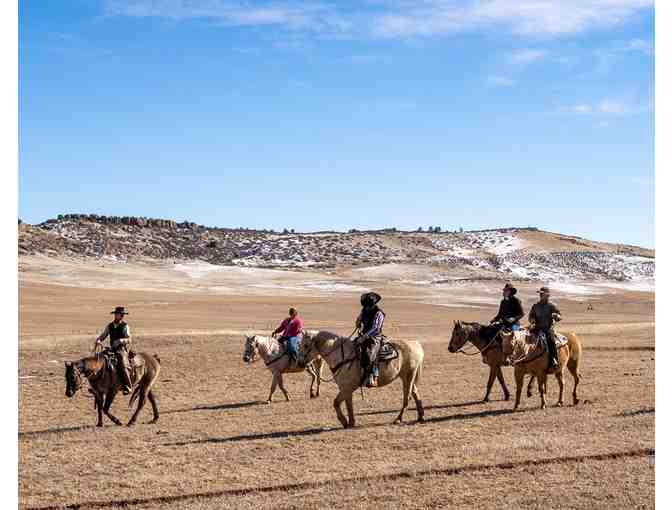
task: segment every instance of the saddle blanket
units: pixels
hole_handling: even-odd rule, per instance
[[[529,331],[524,329],[520,329],[520,330],[513,332],[514,337],[514,341],[523,341],[529,343],[536,343],[536,337],[529,332]],[[562,347],[568,343],[567,337],[556,332],[555,334],[556,340],[556,346],[558,349]],[[546,341],[545,334],[542,339],[544,342]]]
[[[382,343],[377,356],[377,362],[385,362],[394,359],[398,358],[399,354],[395,347],[389,342],[386,341]]]

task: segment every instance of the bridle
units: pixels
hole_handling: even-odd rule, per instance
[[[503,330],[499,330],[493,337],[486,345],[482,350],[470,340],[468,332],[465,332],[466,339],[460,348],[454,352],[463,354],[467,356],[473,356],[484,353],[489,350],[492,345],[495,341],[501,334]],[[464,350],[464,347],[467,342],[471,342],[476,349],[476,351],[471,353]],[[463,330],[464,332],[464,326],[462,326]],[[475,331],[472,333],[477,334]]]

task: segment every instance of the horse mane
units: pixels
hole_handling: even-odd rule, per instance
[[[487,341],[491,341],[494,337],[498,330],[499,329],[488,325],[484,325],[477,322],[463,322],[460,324],[474,328],[477,332],[480,339]]]

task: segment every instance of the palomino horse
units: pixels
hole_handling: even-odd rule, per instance
[[[319,354],[329,366],[332,372],[334,380],[340,389],[333,403],[337,416],[344,428],[354,427],[355,423],[352,398],[354,391],[362,385],[362,371],[356,349],[349,337],[340,337],[336,334],[321,330],[318,334],[305,334],[301,344],[301,350],[308,360]],[[420,343],[415,341],[398,341],[392,342],[398,353],[398,357],[387,362],[381,363],[379,368],[378,387],[386,386],[399,377],[403,384],[403,402],[401,410],[394,423],[401,423],[411,395],[415,402],[419,422],[424,421],[424,410],[417,388],[424,358],[424,352]],[[342,414],[341,405],[345,401],[348,414],[348,419]]]
[[[111,414],[110,408],[121,385],[116,369],[110,367],[104,355],[100,354],[95,356],[87,357],[74,362],[65,362],[66,374],[66,396],[73,397],[83,384],[82,376],[87,379],[95,399],[95,406],[98,412],[97,427],[103,427],[103,412],[113,422],[117,425],[122,425],[121,421]],[[153,420],[149,423],[155,423],[159,417],[158,408],[152,388],[158,377],[160,370],[160,361],[157,355],[153,356],[143,352],[138,352],[135,357],[140,359],[131,374],[132,382],[134,388],[129,403],[130,408],[138,398],[138,406],[127,425],[131,426],[135,424],[138,415],[148,399],[153,409]]]
[[[547,382],[548,352],[544,350],[539,340],[534,336],[529,334],[522,336],[506,335],[503,342],[503,350],[508,355],[512,355],[516,382],[516,397],[514,409],[519,407],[524,377],[527,373],[532,374],[527,394],[531,397],[531,386],[533,378],[537,378],[542,410],[546,405],[545,396],[547,389]],[[564,368],[568,368],[574,379],[573,398],[574,405],[578,404],[577,387],[581,378],[579,367],[582,357],[582,344],[575,333],[570,332],[561,334],[567,338],[567,343],[558,349],[558,367],[553,372],[559,384],[559,397],[557,405],[563,406],[564,378]]]
[[[504,399],[508,401],[510,398],[510,394],[503,377],[501,367],[504,363],[506,356],[502,350],[501,342],[496,341],[500,333],[494,328],[487,326],[483,326],[476,322],[467,322],[455,321],[453,330],[449,344],[448,349],[450,353],[460,352],[466,343],[469,342],[475,347],[482,356],[482,361],[490,367],[490,371],[485,393],[484,402],[489,402],[491,390],[496,377],[504,393]]]
[[[283,373],[297,373],[306,371],[311,375],[310,398],[315,398],[319,396],[323,362],[322,358],[317,358],[313,360],[304,367],[293,365],[290,362],[289,356],[285,354],[284,350],[276,338],[258,335],[254,335],[245,337],[245,345],[243,357],[243,361],[247,363],[251,363],[255,361],[258,354],[263,360],[266,366],[272,373],[272,379],[270,391],[267,403],[271,403],[273,395],[278,385],[285,396],[287,402],[290,400],[289,395],[284,386],[283,377]],[[312,390],[315,384],[316,390]]]

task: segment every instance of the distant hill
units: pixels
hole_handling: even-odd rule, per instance
[[[61,216],[38,225],[19,224],[18,255],[45,255],[51,257],[92,257],[120,261],[139,261],[147,258],[173,261],[202,260],[213,264],[257,267],[329,269],[340,267],[371,266],[393,263],[434,265],[483,277],[508,277],[525,280],[557,280],[565,278],[579,279],[633,281],[653,278],[655,269],[655,251],[634,246],[599,242],[531,228],[507,228],[478,231],[433,233],[425,232],[401,232],[396,230],[305,233],[276,233],[268,231],[206,227],[189,222],[131,217],[113,217],[74,214]]]

